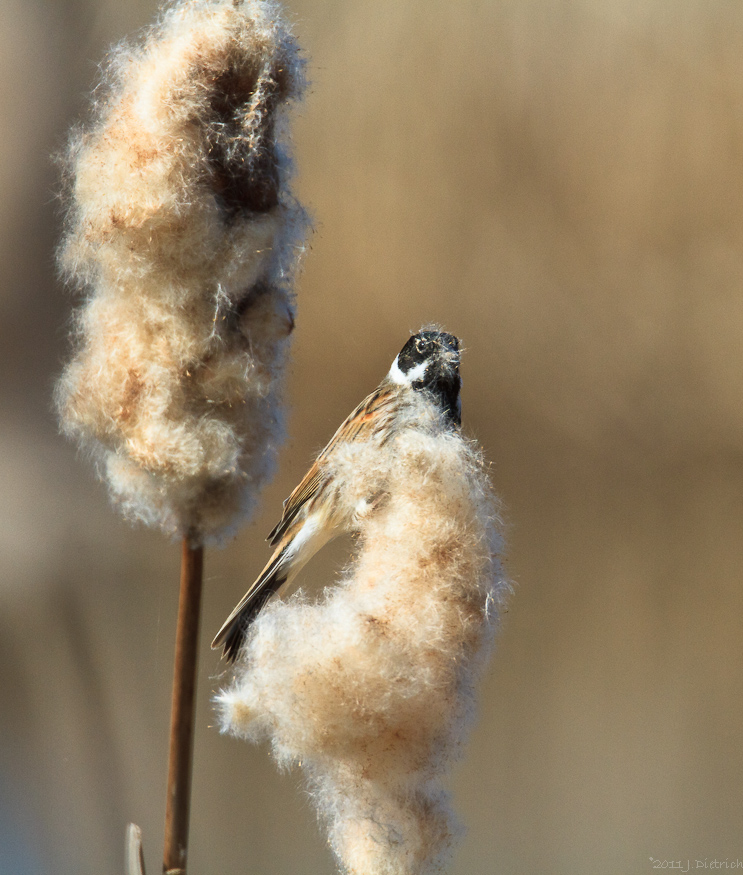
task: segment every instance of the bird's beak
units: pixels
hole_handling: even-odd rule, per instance
[[[451,343],[447,343],[446,349],[442,350],[440,358],[442,366],[451,371],[455,371],[458,370],[460,363],[460,352],[458,347]]]

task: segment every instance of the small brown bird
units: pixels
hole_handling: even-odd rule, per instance
[[[412,336],[395,359],[388,373],[377,388],[345,420],[299,484],[284,503],[282,518],[266,539],[275,549],[266,566],[224,623],[211,645],[213,649],[223,646],[223,655],[230,663],[235,660],[245,639],[248,627],[270,597],[289,584],[299,571],[317,551],[336,535],[354,530],[360,509],[344,500],[342,485],[336,482],[332,472],[333,455],[342,445],[358,441],[376,441],[382,451],[404,421],[403,413],[411,397],[410,392],[421,393],[457,428],[461,423],[459,359],[459,341],[454,335],[427,328]],[[371,496],[366,511],[376,498]]]

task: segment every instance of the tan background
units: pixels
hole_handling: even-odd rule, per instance
[[[296,31],[311,57],[312,86],[295,129],[298,187],[317,220],[299,289],[299,318],[289,390],[291,435],[259,518],[224,550],[208,554],[196,747],[190,872],[196,875],[331,873],[334,867],[296,775],[278,776],[266,752],[217,735],[209,704],[221,668],[207,642],[267,555],[263,540],[285,496],[344,415],[379,379],[411,329],[435,320],[465,338],[463,420],[485,447],[511,520],[509,568],[518,585],[484,686],[478,726],[453,782],[458,810],[470,828],[451,870],[457,875],[651,873],[652,860],[743,860],[743,367],[743,5],[735,0],[383,0],[360,2],[292,0]],[[0,873],[122,873],[124,824],[131,819],[143,826],[149,873],[159,872],[178,548],[119,521],[83,460],[56,435],[49,394],[64,355],[70,301],[54,278],[52,250],[59,232],[50,155],[80,111],[105,47],[151,20],[151,0],[2,0],[0,218],[2,223],[0,504]],[[329,551],[308,573],[327,576],[343,551]]]

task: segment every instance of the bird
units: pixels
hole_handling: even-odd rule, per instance
[[[357,508],[344,501],[343,484],[334,481],[333,462],[342,446],[361,441],[374,442],[382,452],[399,430],[411,425],[406,414],[415,398],[425,398],[449,428],[460,428],[461,422],[460,340],[453,335],[436,328],[423,328],[408,339],[378,387],[360,403],[344,421],[318,456],[302,480],[284,502],[281,519],[268,536],[267,541],[275,549],[263,570],[225,621],[211,644],[212,649],[224,648],[222,656],[229,664],[235,661],[246,638],[249,626],[272,596],[287,588],[300,570],[329,540],[358,526]],[[372,509],[381,496],[372,496],[366,510]]]

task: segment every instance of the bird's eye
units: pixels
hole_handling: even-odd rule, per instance
[[[427,347],[426,341],[420,338],[416,340],[416,349],[419,354],[423,354]]]

